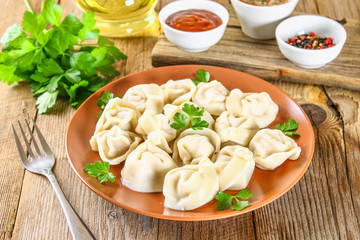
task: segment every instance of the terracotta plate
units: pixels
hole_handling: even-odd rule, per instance
[[[306,115],[297,103],[277,87],[261,79],[238,71],[218,67],[197,65],[182,65],[157,68],[133,74],[122,78],[107,85],[94,94],[81,105],[74,115],[68,127],[66,139],[66,148],[69,161],[76,173],[87,186],[101,197],[116,205],[137,213],[153,217],[172,220],[193,221],[220,219],[247,213],[263,206],[277,199],[291,188],[301,178],[311,162],[314,149],[314,134],[311,124]],[[139,193],[122,186],[120,172],[123,165],[111,166],[110,171],[116,175],[116,181],[112,183],[101,184],[94,178],[88,175],[84,170],[85,165],[100,160],[98,153],[91,150],[89,140],[93,134],[96,122],[96,117],[100,110],[95,103],[105,90],[122,96],[130,86],[145,83],[156,83],[160,85],[171,79],[194,78],[194,74],[202,68],[211,73],[211,79],[215,79],[223,83],[228,89],[239,88],[244,92],[257,92],[266,91],[279,106],[279,112],[275,120],[269,127],[273,128],[279,123],[284,123],[293,117],[299,124],[298,132],[302,136],[296,140],[302,151],[299,159],[295,161],[287,160],[283,165],[272,171],[261,170],[256,168],[248,187],[255,195],[250,200],[250,206],[242,211],[235,211],[229,210],[217,211],[215,200],[195,210],[185,212],[168,209],[163,206],[164,198],[162,193]]]

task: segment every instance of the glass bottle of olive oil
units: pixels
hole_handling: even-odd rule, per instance
[[[92,11],[95,13],[96,24],[96,28],[100,29],[100,35],[110,37],[124,37],[137,34],[143,31],[153,23],[156,17],[154,9],[158,1],[159,0],[76,0],[76,3],[83,12]]]

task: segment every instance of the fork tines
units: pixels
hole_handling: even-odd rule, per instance
[[[44,155],[52,155],[51,151],[49,147],[39,129],[35,123],[35,122],[32,118],[34,129],[36,132],[44,153],[46,154]],[[25,152],[21,144],[20,140],[12,123],[11,124],[17,148],[20,155],[21,160],[25,165],[25,161],[27,161],[27,157]],[[25,119],[26,126],[27,130],[30,135],[30,139],[32,142],[34,146],[36,152],[39,157],[40,157],[44,156],[39,147],[39,145],[34,136],[32,132],[28,121]],[[17,121],[20,129],[20,131],[26,146],[31,159],[37,158],[36,157],[28,141],[25,133],[20,123],[20,121]]]

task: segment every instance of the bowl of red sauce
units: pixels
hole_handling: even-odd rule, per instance
[[[168,4],[159,11],[159,20],[162,26],[164,33],[168,40],[176,45],[181,49],[187,52],[201,52],[207,50],[221,39],[225,31],[229,18],[228,10],[220,4],[209,0],[178,0],[180,1],[175,1]]]

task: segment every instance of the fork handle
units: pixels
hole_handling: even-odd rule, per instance
[[[49,172],[45,174],[54,189],[57,196],[60,202],[62,208],[65,214],[65,216],[73,238],[75,240],[85,240],[96,239],[78,215],[68,201],[62,191],[56,179],[54,174],[50,171]]]

